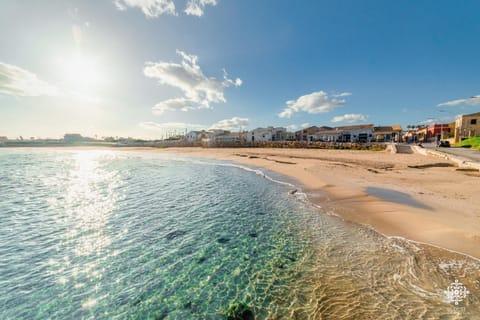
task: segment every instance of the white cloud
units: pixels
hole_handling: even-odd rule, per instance
[[[339,97],[345,97],[350,96],[353,94],[348,92],[342,92],[344,93],[334,94],[331,96],[336,97],[338,98]]]
[[[469,98],[454,100],[441,103],[437,105],[438,107],[445,106],[456,106],[463,105],[476,106],[480,106],[480,95],[476,95],[478,96],[473,96]]]
[[[183,91],[185,97],[173,99],[158,103],[154,108],[157,113],[167,110],[184,110],[200,108],[211,108],[210,103],[225,103],[224,89],[231,86],[241,86],[242,82],[238,77],[236,80],[229,79],[225,70],[223,70],[224,74],[223,81],[217,79],[212,77],[206,77],[198,64],[198,57],[194,55],[189,55],[177,49],[177,53],[182,57],[181,63],[165,62],[147,62],[143,71],[144,75],[150,78],[158,79],[160,84],[175,87]]]
[[[434,123],[435,121],[435,119],[425,119],[427,120],[419,121],[418,123],[423,125],[430,124]]]
[[[139,126],[145,129],[151,130],[155,130],[176,129],[204,129],[207,127],[203,125],[186,123],[176,122],[159,123],[153,122],[140,122]]]
[[[343,122],[352,123],[366,121],[368,117],[368,116],[360,114],[344,114],[346,115],[338,116],[335,117],[330,121],[334,123],[339,122]]]
[[[323,91],[319,91],[299,97],[297,100],[286,101],[287,106],[278,116],[282,118],[290,118],[294,113],[302,111],[311,114],[313,114],[329,112],[337,108],[346,104],[346,100],[334,98],[339,95],[333,95],[333,98],[329,98],[328,94]]]
[[[303,129],[311,126],[310,123],[304,123],[300,125],[300,129],[301,127]]]
[[[56,96],[60,95],[60,90],[54,86],[38,78],[36,74],[16,66],[0,62],[0,94],[3,94],[17,96]]]
[[[118,10],[123,11],[127,10],[128,7],[141,9],[145,16],[149,18],[154,18],[164,14],[173,15],[177,15],[175,4],[173,0],[114,0],[114,4]],[[184,12],[188,15],[193,15],[198,17],[203,16],[206,5],[216,6],[219,0],[188,0]]]
[[[418,124],[424,125],[428,125],[436,123],[450,122],[456,118],[456,116],[451,115],[453,116],[448,116],[440,118],[429,118],[418,122]]]
[[[219,2],[216,0],[188,0],[185,11],[186,15],[203,16],[205,6],[210,5],[214,6]]]
[[[183,98],[173,98],[175,99],[171,99],[157,103],[152,109],[154,114],[160,115],[161,114],[166,111],[177,111],[175,110],[187,111],[193,109],[197,106],[197,103],[189,99]]]
[[[225,119],[218,122],[212,125],[211,125],[209,129],[213,129],[234,130],[238,130],[242,127],[245,127],[249,125],[249,119],[247,118],[234,117],[230,119]]]
[[[118,10],[125,11],[129,7],[136,7],[142,10],[146,17],[151,18],[157,17],[163,14],[176,15],[175,6],[173,0],[115,0],[114,3]]]

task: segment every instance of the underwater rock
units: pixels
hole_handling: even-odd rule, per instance
[[[172,240],[180,236],[184,236],[182,235],[186,234],[186,231],[179,230],[175,230],[167,234],[165,237],[168,240]]]
[[[207,257],[206,256],[202,256],[197,258],[197,263],[201,264],[202,263],[207,260]]]
[[[296,260],[296,258],[289,256],[287,256],[287,260],[288,258],[291,262],[295,262]]]
[[[254,320],[254,316],[253,312],[249,306],[246,303],[235,300],[234,301],[230,303],[227,309],[226,315],[226,319],[229,320]]]
[[[133,306],[137,306],[143,301],[139,298],[138,298],[133,302]]]
[[[168,312],[163,312],[163,313],[155,315],[155,318],[153,319],[157,320],[161,320],[165,319],[168,315]]]
[[[221,237],[217,239],[217,242],[222,244],[226,243],[230,241],[230,239],[226,237]]]

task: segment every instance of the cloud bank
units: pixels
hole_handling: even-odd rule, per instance
[[[332,119],[331,122],[335,123],[340,122],[352,123],[365,121],[369,118],[368,117],[367,115],[357,114],[345,114],[341,116],[337,116]]]
[[[146,62],[143,72],[146,77],[157,79],[160,85],[166,85],[180,89],[184,93],[184,97],[171,99],[157,103],[153,108],[154,113],[160,114],[166,111],[181,110],[186,111],[191,109],[210,108],[212,103],[225,103],[224,89],[231,86],[237,87],[242,85],[242,81],[238,78],[234,80],[229,79],[225,69],[223,80],[205,76],[198,63],[198,57],[194,55],[189,55],[182,51],[176,50],[183,60],[179,63],[167,62]]]
[[[191,15],[198,16],[198,17],[203,16],[204,12],[204,9],[207,5],[216,6],[218,2],[217,0],[189,0],[187,3],[186,8],[184,11],[187,15]]]
[[[278,116],[282,118],[289,118],[295,113],[302,111],[307,113],[312,114],[324,113],[332,111],[346,104],[346,100],[339,98],[351,95],[350,93],[345,93],[335,94],[330,98],[326,92],[322,91],[318,91],[310,94],[304,95],[300,97],[296,100],[291,100],[286,102],[286,107]]]
[[[127,8],[136,8],[140,9],[147,18],[155,18],[163,14],[177,16],[176,8],[175,4],[173,0],[114,0],[114,3],[117,9],[123,11],[127,10]],[[209,5],[214,6],[218,4],[218,0],[188,0],[184,11],[187,15],[191,15],[200,17],[204,15],[205,7]]]
[[[441,103],[437,105],[438,107],[447,106],[457,106],[461,105],[476,106],[480,106],[480,95],[476,95],[469,98],[454,100]]]
[[[203,125],[186,123],[176,122],[159,123],[153,122],[142,122],[138,124],[140,125],[139,126],[145,129],[157,131],[159,130],[172,129],[204,129],[207,127]]]
[[[114,3],[118,10],[125,11],[128,7],[141,9],[145,16],[149,18],[154,18],[164,14],[176,15],[175,6],[173,0],[115,0]]]
[[[54,86],[38,78],[36,74],[16,66],[0,62],[0,93],[8,95],[19,96],[28,96],[32,97],[37,96],[56,96],[60,95],[60,90]]]
[[[249,118],[232,117],[234,118],[221,120],[213,124],[209,127],[204,125],[179,122],[172,122],[160,123],[148,121],[139,123],[139,126],[145,129],[157,131],[168,129],[185,129],[194,130],[209,129],[207,130],[216,129],[230,130],[232,131],[237,130],[241,127],[245,127],[249,125]]]

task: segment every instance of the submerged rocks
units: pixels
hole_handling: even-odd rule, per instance
[[[232,301],[227,308],[226,315],[226,319],[229,320],[254,320],[254,316],[253,312],[249,306],[245,303],[237,300]]]
[[[174,230],[166,235],[165,238],[168,240],[172,240],[178,237],[182,236],[186,234],[186,231],[178,230]]]
[[[223,236],[222,236],[218,238],[217,241],[218,243],[223,244],[224,244],[230,241],[230,238]]]

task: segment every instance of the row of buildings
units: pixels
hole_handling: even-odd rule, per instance
[[[455,143],[457,143],[465,139],[472,137],[480,136],[480,112],[471,114],[457,116],[455,122],[447,123],[432,124],[428,126],[418,126],[404,132],[402,139],[406,142],[433,142],[448,139]]]
[[[345,142],[360,143],[383,142],[404,142],[417,143],[434,142],[444,139],[453,139],[456,143],[463,139],[475,136],[480,136],[480,113],[471,114],[458,116],[455,122],[449,123],[437,123],[426,126],[410,126],[404,131],[400,125],[384,126],[376,126],[372,124],[367,124],[335,127],[321,126],[322,127],[313,126],[299,130],[295,132],[289,132],[285,127],[275,127],[257,128],[253,130],[244,132],[232,132],[225,130],[191,131],[186,134],[184,138],[187,142],[228,143],[248,143],[252,144],[260,142],[291,141],[322,142],[331,142],[338,143]]]
[[[205,142],[228,143],[243,142],[252,144],[262,142],[289,141],[330,142],[353,142],[358,143],[381,142],[401,142],[402,129],[400,125],[380,127],[376,127],[372,124],[366,125],[359,125],[335,127],[322,126],[322,127],[313,126],[299,130],[295,132],[289,132],[286,128],[280,127],[275,127],[257,128],[253,130],[245,132],[232,132],[224,130],[195,131],[191,131],[186,134],[185,139],[190,142],[194,142],[201,141]]]

